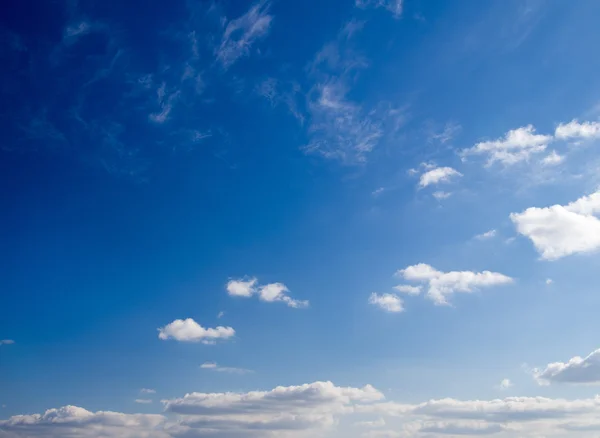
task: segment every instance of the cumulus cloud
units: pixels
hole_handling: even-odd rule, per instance
[[[471,155],[484,155],[488,157],[487,166],[499,162],[505,165],[511,165],[519,162],[528,160],[532,154],[543,152],[549,143],[553,140],[553,136],[547,135],[536,134],[535,129],[531,124],[523,127],[509,131],[504,137],[496,140],[480,142],[471,148],[462,150],[463,157]]]
[[[11,339],[2,339],[4,340],[0,340],[0,346],[3,345],[11,345],[15,343],[15,341]]]
[[[259,437],[271,437],[282,436],[282,433],[304,433],[325,428],[334,424],[337,416],[349,412],[354,405],[371,403],[384,399],[383,394],[369,385],[362,388],[339,387],[330,382],[317,382],[297,386],[277,387],[269,391],[254,391],[243,393],[190,393],[181,398],[164,401],[166,411],[181,415],[180,426],[184,433],[200,429],[211,430],[214,437]]]
[[[284,302],[288,307],[297,308],[305,308],[309,306],[309,302],[305,300],[298,300],[294,299],[289,296],[289,290],[285,284],[277,282],[264,285],[258,285],[258,281],[255,277],[248,279],[230,280],[225,287],[230,296],[246,297],[247,298],[257,294],[261,301],[268,302]]]
[[[269,14],[270,2],[262,0],[254,5],[243,15],[236,19],[229,21],[224,30],[219,47],[215,51],[216,58],[220,62],[224,69],[231,67],[237,60],[250,54],[250,50],[253,44],[266,37],[270,29],[273,20],[273,16]]]
[[[355,0],[356,7],[365,9],[366,8],[382,8],[388,11],[392,14],[394,18],[400,18],[402,14],[403,6],[403,0]]]
[[[600,221],[596,216],[600,211],[600,190],[590,195],[585,196],[567,205],[555,205],[543,208],[531,207],[520,213],[512,213],[510,217],[518,232],[531,240],[534,246],[544,260],[556,260],[566,256],[578,253],[587,253],[598,250],[600,246]]]
[[[8,433],[7,437],[24,438],[40,437],[53,438],[62,438],[66,437],[81,438],[96,438],[100,436],[110,438],[166,438],[170,436],[163,431],[165,420],[163,415],[140,414],[128,414],[106,411],[91,412],[77,406],[67,406],[57,409],[49,409],[42,414],[22,415],[13,416],[7,420],[0,421],[0,436],[2,432]]]
[[[534,376],[540,385],[546,385],[556,383],[585,384],[600,384],[600,349],[594,351],[584,358],[577,356],[570,359],[565,363],[561,362],[550,363],[543,369],[538,369],[534,370]]]
[[[555,131],[555,138],[565,140],[576,139],[596,139],[600,138],[600,122],[592,122],[586,121],[581,123],[575,119],[570,122],[565,124],[559,124]]]
[[[441,272],[426,264],[421,263],[419,264],[410,266],[397,272],[398,275],[409,281],[423,282],[427,284],[427,291],[426,296],[437,305],[448,305],[448,297],[458,292],[463,293],[471,293],[482,288],[512,283],[513,279],[505,275],[499,273],[487,271],[480,272],[462,271]]]
[[[205,362],[199,367],[202,369],[210,370],[218,372],[234,374],[246,374],[254,372],[251,370],[241,368],[229,367],[224,367],[220,366],[215,362]]]
[[[235,330],[230,327],[219,326],[215,328],[204,328],[190,317],[184,320],[178,319],[159,329],[159,339],[164,340],[173,339],[182,342],[201,342],[205,344],[212,344],[219,340],[226,340],[232,338],[235,334]]]
[[[369,298],[369,304],[377,306],[386,311],[394,313],[400,312],[404,311],[403,302],[401,298],[394,294],[387,294],[389,293],[379,295],[375,293],[372,293]]]
[[[555,151],[553,150],[546,156],[541,161],[543,166],[555,166],[561,163],[565,160],[565,156],[561,155],[560,155]]]
[[[236,280],[231,280],[227,283],[226,288],[227,291],[230,296],[251,297],[256,291],[257,279],[254,277],[247,280],[240,279]]]
[[[450,167],[437,167],[426,172],[422,174],[420,178],[419,185],[422,188],[426,187],[433,184],[445,183],[450,182],[451,178],[455,177],[459,177],[463,176],[461,173]]]

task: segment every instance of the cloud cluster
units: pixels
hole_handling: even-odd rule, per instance
[[[289,296],[289,290],[285,284],[277,282],[259,286],[257,278],[253,277],[248,279],[233,279],[228,282],[226,286],[227,293],[231,296],[236,297],[243,297],[248,298],[256,294],[262,302],[284,302],[288,307],[297,308],[305,308],[309,306],[309,302],[305,300],[298,300],[294,299]]]
[[[573,357],[565,363],[561,362],[550,363],[543,369],[538,369],[534,370],[534,376],[540,385],[546,385],[557,383],[584,384],[600,384],[600,349],[594,351],[584,358],[577,356]]]
[[[219,340],[226,340],[232,338],[235,334],[235,330],[230,327],[219,326],[215,328],[204,328],[190,317],[184,320],[177,319],[163,327],[159,328],[159,339],[164,340],[171,339],[182,342],[200,342],[206,344],[213,344]]]
[[[578,253],[588,253],[600,249],[600,221],[597,216],[600,211],[600,190],[592,194],[579,199],[566,205],[555,205],[543,208],[531,207],[520,213],[512,213],[510,217],[518,232],[531,240],[534,246],[544,260],[556,260],[566,256]]]
[[[427,264],[421,263],[419,264],[410,266],[397,272],[397,275],[409,281],[426,283],[427,287],[426,297],[438,305],[449,305],[448,297],[456,293],[470,293],[483,288],[512,283],[513,279],[503,274],[487,271],[480,272],[464,271],[441,272]]]

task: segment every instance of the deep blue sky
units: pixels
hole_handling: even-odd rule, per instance
[[[192,392],[242,392],[330,381],[342,387],[374,386],[390,401],[413,405],[430,399],[485,400],[514,396],[592,400],[599,377],[569,369],[547,378],[546,365],[593,353],[600,346],[597,277],[600,267],[600,201],[592,195],[599,188],[600,86],[599,28],[600,4],[593,0],[455,1],[394,0],[118,2],[12,0],[0,11],[0,293],[0,419],[0,437],[65,436],[42,421],[32,428],[11,424],[9,417],[72,405],[88,410],[167,415],[167,425],[152,426],[152,436],[132,429],[131,436],[269,437],[274,436],[425,436],[497,433],[509,437],[541,431],[572,430],[550,418],[543,424],[512,421],[466,424],[475,419],[419,414],[401,418],[375,406],[364,422],[386,417],[385,424],[362,424],[362,431],[343,429],[357,421],[330,410],[342,425],[303,423],[293,427],[190,426],[177,409],[159,403]],[[236,336],[223,336],[208,346],[195,325],[192,335],[173,334],[171,323],[189,318],[204,328],[232,327]],[[429,278],[399,271],[421,263],[437,269]],[[245,297],[236,295],[226,285],[257,278]],[[587,411],[567,424],[587,424],[587,434],[596,411]],[[263,286],[279,283],[288,288],[270,300]],[[97,436],[81,423],[68,432],[77,437]],[[106,436],[126,436],[117,428],[106,426]],[[581,198],[587,210],[566,205]],[[308,306],[293,306],[289,300],[308,300]],[[169,339],[159,339],[159,329],[167,330]],[[176,421],[188,431],[171,429]]]

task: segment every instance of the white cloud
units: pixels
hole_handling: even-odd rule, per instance
[[[11,345],[15,343],[15,341],[10,339],[3,339],[5,340],[0,340],[0,346],[3,345]]]
[[[369,304],[375,305],[386,311],[394,313],[400,312],[404,312],[403,303],[401,298],[394,294],[387,294],[389,293],[379,295],[375,293],[372,293],[369,298]]]
[[[433,197],[438,200],[441,200],[449,198],[452,194],[453,193],[441,191],[437,191],[433,193]]]
[[[397,274],[407,280],[427,283],[428,287],[426,296],[438,305],[447,305],[449,296],[457,292],[466,293],[471,293],[481,288],[512,283],[513,279],[503,274],[487,271],[480,272],[462,271],[441,272],[426,264],[421,263],[400,270]]]
[[[212,344],[218,340],[225,340],[229,339],[235,335],[235,330],[230,327],[219,326],[215,328],[205,328],[190,318],[184,320],[178,319],[159,329],[159,339],[164,340],[172,339],[183,342],[201,342],[207,344]]]
[[[260,437],[299,436],[314,436],[317,431],[334,425],[338,416],[345,413],[350,413],[356,404],[371,403],[384,399],[383,394],[369,385],[362,388],[338,387],[330,382],[315,382],[315,383],[286,387],[280,386],[269,391],[254,391],[243,393],[190,393],[179,399],[164,400],[165,410],[182,416],[179,423],[181,434],[189,433],[189,437],[203,430],[212,432],[211,437]]]
[[[455,177],[459,177],[463,176],[461,173],[450,167],[437,167],[422,174],[420,178],[419,185],[421,188],[426,187],[432,184],[445,183],[449,182],[451,178]]]
[[[487,167],[491,165],[497,161],[505,165],[511,165],[519,162],[528,160],[532,154],[543,152],[547,146],[554,138],[550,135],[535,134],[535,128],[531,125],[526,126],[510,131],[502,138],[496,140],[477,143],[474,147],[462,151],[463,157],[470,155],[488,155]]]
[[[383,418],[379,418],[379,419],[372,421],[365,421],[357,422],[356,421],[355,426],[367,428],[378,428],[383,427],[387,424]]]
[[[403,0],[355,0],[356,7],[363,8],[370,8],[368,7],[377,8],[383,8],[388,11],[392,14],[394,18],[400,18],[402,14],[403,6]]]
[[[246,369],[230,367],[224,367],[220,366],[215,362],[205,362],[199,367],[202,369],[212,370],[218,372],[234,374],[246,374],[251,373],[254,371]]]
[[[217,315],[218,320],[219,319],[222,318],[225,314],[225,312],[224,311],[220,311]]]
[[[268,33],[272,24],[273,16],[269,14],[270,3],[266,1],[261,0],[249,9],[245,14],[238,18],[230,21],[225,28],[222,37],[221,42],[215,53],[217,59],[225,70],[233,65],[238,59],[249,55],[252,45],[256,42],[264,38]]]
[[[553,166],[557,165],[561,163],[565,160],[565,156],[561,155],[559,155],[556,151],[552,150],[547,156],[542,159],[542,165],[547,166]]]
[[[534,370],[534,375],[539,384],[545,385],[555,383],[588,384],[600,384],[600,349],[594,351],[584,358],[577,356],[573,357],[566,363],[560,362],[550,363],[542,370]]]
[[[559,124],[555,131],[556,138],[564,140],[575,139],[596,139],[600,138],[600,122],[592,122],[586,121],[580,123],[575,119],[570,122],[565,124]]]
[[[485,240],[490,239],[496,236],[497,232],[495,229],[493,229],[486,232],[475,236],[476,239],[481,240]]]
[[[96,438],[100,436],[108,438],[169,438],[168,434],[163,431],[165,417],[161,415],[141,414],[128,414],[106,411],[91,412],[77,406],[66,406],[58,409],[49,409],[42,414],[24,415],[13,416],[7,420],[0,421],[0,435],[12,438],[31,438],[35,437],[56,438],[72,437],[77,438]],[[9,435],[2,435],[3,431]]]
[[[153,401],[150,399],[135,399],[135,402],[139,404],[151,404]]]
[[[452,140],[456,134],[458,134],[462,129],[462,127],[456,123],[448,122],[444,127],[442,131],[438,132],[431,130],[428,135],[428,140],[431,142],[436,141],[442,144],[444,144]]]
[[[230,296],[251,297],[256,291],[257,279],[254,277],[247,280],[240,280],[242,279],[235,280],[231,280],[227,283],[226,288],[227,291]]]
[[[143,388],[139,391],[143,394],[155,394],[156,392],[156,390],[147,388]]]
[[[402,293],[404,293],[410,295],[419,295],[422,291],[422,287],[420,286],[404,285],[398,285],[394,287],[394,289]]]
[[[285,302],[289,307],[296,308],[304,308],[308,307],[309,303],[308,301],[302,301],[293,299],[288,295],[289,290],[285,284],[281,283],[272,283],[260,287],[258,292],[260,300],[267,302]]]
[[[553,283],[553,280],[549,278],[548,279],[547,278],[545,282],[548,286],[549,285]]]
[[[160,107],[160,111],[153,113],[149,114],[149,119],[153,122],[160,124],[166,122],[169,116],[172,111],[176,101],[180,96],[180,90],[175,90],[170,93],[167,93],[166,84],[162,83],[160,87],[157,90],[157,102]]]
[[[376,189],[371,193],[372,195],[372,196],[376,197],[382,194],[385,190],[385,188],[384,187],[380,187]]]
[[[531,207],[520,213],[512,213],[510,217],[518,232],[531,240],[543,259],[554,260],[577,253],[587,253],[598,250],[600,246],[600,221],[595,215],[600,212],[600,190],[588,196],[583,197],[565,206],[559,205],[543,208]]]
[[[502,390],[506,390],[512,387],[513,385],[513,383],[508,379],[506,378],[502,380],[498,386],[499,389]]]

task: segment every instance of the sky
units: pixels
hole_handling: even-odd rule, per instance
[[[0,336],[0,438],[268,438],[597,437],[600,432],[600,291],[600,56],[599,2],[595,0],[468,0],[184,1],[19,0],[0,10]]]

